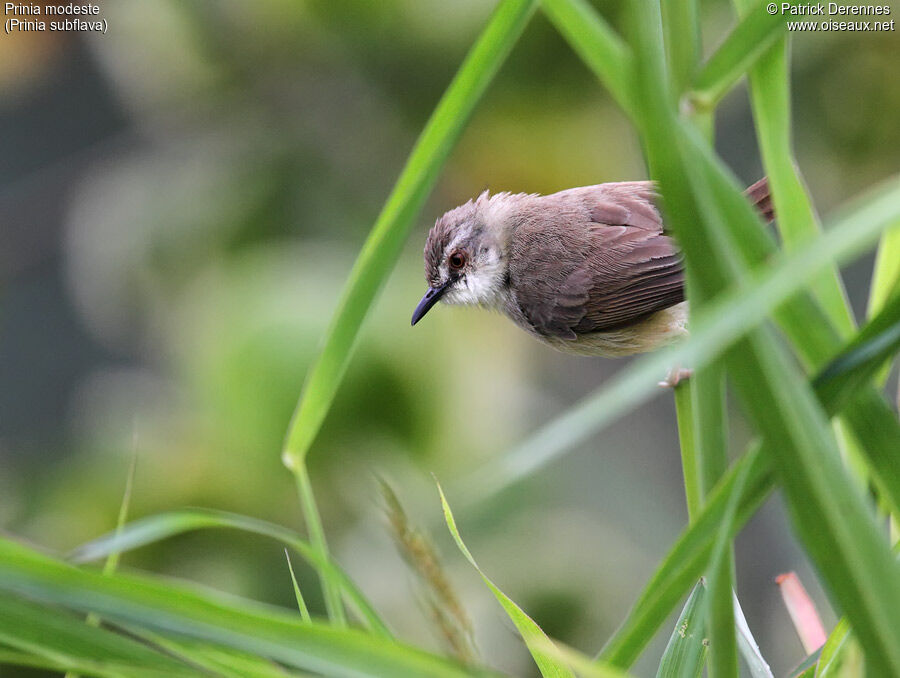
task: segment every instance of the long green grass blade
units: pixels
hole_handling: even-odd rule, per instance
[[[126,479],[125,488],[117,517],[116,528],[117,532],[121,530],[127,520],[130,506],[137,463],[137,439],[136,432],[132,433],[132,455]],[[117,568],[120,558],[120,552],[111,552],[107,557],[103,569],[104,574],[113,574]],[[88,615],[86,622],[88,625],[95,626],[99,625],[101,620],[95,615]],[[66,673],[65,678],[79,678],[78,674],[70,671]]]
[[[895,417],[876,390],[871,387],[860,392],[843,411],[842,419],[858,443],[857,448],[862,452],[872,479],[897,510],[900,485],[895,451],[900,443],[900,434]],[[776,310],[775,316],[805,362],[818,369],[844,347],[837,330],[832,326],[823,311],[804,294],[792,299]],[[769,244],[761,229],[753,227],[756,217],[736,190],[736,183],[723,172],[707,172],[706,178],[724,198],[724,208],[728,216],[718,217],[728,219],[724,229],[716,228],[713,233],[720,247],[726,240],[740,250],[744,261],[751,266],[767,254]],[[878,219],[879,209],[888,209],[881,217],[900,206],[896,194],[883,203],[877,200],[863,204],[855,213],[861,219]],[[716,162],[707,148],[693,135],[688,127],[684,127],[685,134],[698,156],[705,159],[693,167],[713,167]],[[885,187],[900,187],[900,179],[894,177],[883,183]],[[894,192],[889,188],[885,197]]]
[[[891,295],[900,285],[900,221],[883,234],[878,250],[871,280],[867,308],[867,317],[872,318],[878,313]],[[882,386],[887,379],[890,369],[890,362],[878,372],[877,382]],[[898,391],[898,402],[900,402],[900,391]]]
[[[705,617],[708,621],[711,650],[708,670],[709,676],[738,678],[738,655],[733,588],[734,584],[734,562],[730,532],[735,522],[742,494],[747,481],[749,467],[743,467],[735,478],[735,486],[726,506],[724,516],[713,546],[709,568],[709,598],[707,602]]]
[[[364,624],[376,635],[390,638],[390,632],[370,603],[347,575],[336,564],[322,558],[316,550],[290,530],[281,526],[241,515],[205,509],[189,509],[158,514],[126,524],[121,531],[108,534],[79,547],[70,555],[73,562],[88,562],[102,558],[113,552],[124,552],[187,532],[202,529],[218,528],[238,530],[275,539],[296,552],[318,571],[327,573],[330,578],[338,583],[349,604],[356,610]]]
[[[880,310],[900,284],[900,221],[884,233],[880,242],[871,280],[867,310],[867,317],[874,317]]]
[[[662,656],[657,673],[657,678],[698,678],[702,675],[708,649],[708,643],[705,635],[707,594],[706,583],[702,578],[694,587],[685,604]]]
[[[847,382],[866,383],[874,377],[882,366],[900,351],[900,287],[898,287],[892,298],[882,305],[879,311],[856,335],[844,350],[829,363],[813,383],[819,392],[847,392],[844,386]]]
[[[763,502],[775,486],[775,482],[768,456],[778,451],[777,445],[767,445],[772,450],[763,450],[758,442],[753,444],[717,486],[699,515],[673,545],[618,631],[608,642],[600,656],[619,666],[631,665],[693,582],[704,571],[718,526],[722,524],[727,498],[734,495],[736,478],[742,467],[749,465],[747,486],[740,499],[741,509],[732,529],[732,534],[738,530]],[[900,439],[900,429],[886,403],[870,391],[864,391],[862,397],[852,397],[853,381],[846,380],[841,383],[847,394],[830,390],[818,394],[826,411],[833,416],[839,404],[848,402],[862,414],[873,415],[868,427],[862,423],[862,430],[874,432],[872,447],[882,450],[887,464],[896,464],[896,441]],[[885,422],[893,422],[896,428],[885,433],[885,439],[879,439]],[[880,416],[874,414],[881,407]]]
[[[821,650],[814,674],[816,678],[835,678],[842,674],[843,663],[847,660],[848,656],[856,653],[855,646],[848,619],[841,619],[832,632]]]
[[[419,678],[426,676],[457,678],[491,673],[460,666],[446,659],[354,629],[338,629],[315,622],[305,624],[297,614],[178,582],[122,573],[107,577],[57,561],[11,541],[0,539],[0,591],[20,594],[44,603],[60,605],[82,612],[95,612],[111,622],[214,643],[277,661],[288,666],[332,676],[369,676],[381,678]]]
[[[9,665],[35,669],[40,669],[62,673],[73,668],[73,664],[69,664],[65,661],[54,660],[39,656],[26,652],[21,652],[0,647],[0,666],[5,665]],[[86,673],[84,664],[79,664],[77,668],[84,673]],[[98,672],[89,675],[103,676],[103,673]]]
[[[900,671],[900,574],[863,500],[846,479],[835,442],[824,415],[789,357],[767,329],[752,332],[732,359],[732,373],[748,414],[765,435],[782,446],[780,452],[773,457],[788,497],[796,529],[839,604],[846,609],[874,666],[887,673]],[[642,127],[655,175],[659,178],[671,222],[691,264],[712,291],[730,278],[742,282],[746,275],[737,242],[725,243],[717,231],[731,218],[745,219],[745,212],[729,213],[722,207],[735,202],[740,193],[736,185],[729,190],[714,190],[714,176],[722,170],[690,143],[689,130],[678,124],[673,111],[661,106],[648,109]],[[661,70],[651,54],[636,53],[641,91],[645,97],[665,99]],[[638,2],[634,9],[636,27],[653,20],[649,8]],[[752,217],[741,226],[748,230],[759,221]],[[638,44],[646,43],[651,31],[639,28],[644,39]]]
[[[292,468],[305,522],[309,536],[309,544],[318,559],[323,562],[330,562],[331,558],[323,526],[309,476],[305,458]],[[328,618],[336,627],[343,627],[347,625],[346,615],[340,595],[340,583],[332,577],[329,570],[318,571]]]
[[[536,623],[513,601],[496,586],[482,571],[460,536],[454,517],[441,487],[437,485],[447,526],[459,549],[485,582],[518,630],[544,678],[575,678],[575,674],[558,655],[547,651],[547,645],[552,643]]]
[[[700,512],[703,505],[702,484],[696,439],[696,431],[693,410],[693,391],[690,381],[684,380],[674,388],[674,393],[678,431],[687,508],[689,520],[693,521]]]
[[[541,646],[546,653],[557,658],[572,668],[579,678],[631,678],[631,674],[604,662],[600,662],[558,641],[536,639],[536,646]]]
[[[702,53],[702,46],[699,15],[699,2],[695,0],[671,0],[661,4],[666,53],[669,71],[674,93],[678,95],[685,90],[695,76]]]
[[[542,0],[541,5],[544,13],[587,65],[596,73],[602,73],[601,79],[613,97],[626,113],[633,114],[634,103],[632,99],[632,81],[633,57],[630,49],[621,38],[597,12],[584,0]]]
[[[749,73],[751,101],[763,164],[769,179],[778,225],[785,247],[790,250],[805,246],[821,229],[820,225],[792,154],[791,119],[787,38],[782,38],[770,47],[753,66]],[[850,336],[855,325],[843,285],[837,270],[833,268],[814,280],[813,289],[824,310],[844,338]],[[761,10],[753,0],[734,0],[743,14]]]
[[[293,678],[312,675],[305,672],[291,671],[266,658],[228,648],[224,648],[195,640],[175,639],[161,634],[131,626],[122,627],[129,634],[165,651],[174,657],[178,658],[208,674],[225,678]]]
[[[800,311],[789,317],[785,313],[780,320],[793,321],[784,323],[792,335],[805,339],[799,345],[810,364],[823,364],[833,352],[839,340],[837,334],[829,334],[827,324],[820,322],[815,309],[804,298],[792,305],[791,311]],[[854,434],[869,436],[867,449],[880,449],[884,454],[896,448],[896,439],[886,426],[867,426],[873,421],[865,422],[861,416],[866,409],[865,405],[877,405],[870,411],[878,410],[879,424],[884,424],[888,413],[883,402],[872,392],[861,396],[851,404],[847,417],[855,422]],[[530,459],[520,456],[518,461],[530,463],[523,464],[525,472],[551,457],[572,440],[556,437],[576,433],[578,442],[582,432],[566,427],[544,429],[543,434],[552,433],[557,435],[541,435],[542,454],[526,447],[525,451],[531,452]],[[753,251],[740,253],[745,257],[749,256],[750,260],[760,261],[769,256],[772,244],[766,242],[765,235],[760,226],[747,224],[747,228],[759,235]],[[878,206],[890,210],[896,209],[896,193]],[[617,401],[612,399],[603,405],[615,407]],[[615,656],[617,646],[612,644],[609,655]],[[590,51],[590,45],[580,45],[580,51]],[[575,417],[565,423],[577,422],[579,418]],[[625,633],[618,637],[628,639],[629,634]],[[598,75],[603,79],[603,71],[597,71]],[[874,215],[866,214],[861,221]],[[677,363],[677,360],[670,360],[669,364]],[[594,413],[602,417],[602,411]],[[636,617],[632,617],[629,621],[634,622]],[[628,652],[623,650],[623,655],[627,656]],[[869,206],[863,205],[863,211]],[[660,97],[653,96],[654,101]],[[647,611],[645,606],[641,611]]]
[[[535,0],[501,0],[484,30],[469,53],[426,125],[354,265],[334,316],[321,353],[310,371],[287,435],[283,456],[289,468],[296,468],[306,455],[326,416],[345,371],[361,325],[376,295],[396,262],[413,222],[477,103],[522,32],[535,6]]]
[[[730,538],[751,517],[773,490],[775,483],[769,462],[758,444],[753,446],[736,462],[711,493],[699,516],[674,543],[624,621],[600,653],[599,658],[621,668],[626,668],[631,666],[678,603],[707,567],[716,537],[721,529],[728,528]],[[734,494],[739,495],[738,508],[730,525],[725,520],[728,503]],[[737,486],[739,476],[745,476],[745,484],[742,493]]]
[[[301,617],[307,622],[312,622],[311,617],[307,606],[296,578],[293,567],[291,562],[290,555],[287,548],[285,548],[285,555],[295,597]]]
[[[693,90],[687,94],[688,101],[696,108],[703,110],[712,108],[722,97],[726,95],[747,71],[784,32],[784,18],[778,14],[769,14],[764,7],[769,0],[757,0],[757,6],[746,14],[702,67],[694,82]]]
[[[134,640],[87,623],[62,610],[43,607],[19,598],[7,595],[0,597],[0,641],[61,666],[78,670],[84,669],[85,673],[93,675],[145,675],[198,676],[198,672],[189,666]]]

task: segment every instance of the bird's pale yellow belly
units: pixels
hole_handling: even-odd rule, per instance
[[[633,325],[616,330],[579,335],[574,341],[555,337],[540,336],[541,339],[558,350],[572,354],[617,357],[652,351],[687,335],[688,303],[683,302],[662,310]]]

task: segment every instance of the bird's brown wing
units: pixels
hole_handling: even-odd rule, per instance
[[[620,328],[634,323],[654,313],[684,300],[684,273],[682,259],[673,240],[664,234],[660,215],[653,203],[654,193],[650,182],[627,182],[574,189],[536,199],[541,202],[523,219],[512,239],[509,269],[510,281],[519,310],[536,331],[544,335],[575,340],[578,335]]]

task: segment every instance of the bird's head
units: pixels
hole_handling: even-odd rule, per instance
[[[496,306],[501,299],[507,284],[507,264],[505,256],[506,233],[509,217],[508,194],[501,194],[491,197],[486,193],[446,213],[438,219],[428,235],[424,251],[426,281],[429,288],[412,315],[412,325],[416,324],[439,300],[451,304]]]

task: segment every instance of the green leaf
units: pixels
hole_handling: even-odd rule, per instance
[[[821,229],[820,225],[792,154],[791,119],[787,38],[782,38],[769,48],[752,67],[749,73],[750,94],[763,165],[768,176],[779,229],[786,249],[791,250],[804,247]],[[850,335],[855,325],[843,285],[837,270],[833,268],[814,280],[813,289],[824,310],[844,338]],[[744,15],[761,11],[761,7],[752,0],[735,0],[735,4]]]
[[[722,97],[726,95],[762,54],[783,34],[785,23],[783,18],[778,14],[770,14],[763,8],[769,0],[758,0],[756,8],[746,14],[702,67],[694,82],[693,90],[687,94],[688,101],[694,106],[701,109],[712,108]]]
[[[452,513],[442,489],[438,483],[438,489],[447,526],[459,549],[483,579],[518,630],[544,678],[574,678],[574,673],[558,655],[547,651],[547,645],[552,643],[536,623],[513,601],[500,590],[482,571],[461,538]]]
[[[657,673],[657,678],[699,678],[702,674],[708,649],[708,642],[704,635],[706,624],[706,582],[701,578],[694,587],[681,613],[661,659]]]
[[[712,648],[708,670],[709,676],[738,678],[738,658],[733,587],[734,583],[734,563],[730,531],[735,522],[741,496],[747,481],[749,467],[743,467],[736,476],[734,488],[726,506],[724,516],[714,543],[709,564],[709,584],[710,596],[707,602],[705,617],[709,624],[709,641]]]
[[[747,451],[717,486],[700,513],[670,549],[622,625],[600,654],[617,666],[630,666],[692,583],[704,571],[718,527],[722,525],[727,500],[736,490],[736,479],[742,467],[749,465],[747,485],[740,498],[741,508],[732,528],[733,535],[763,502],[774,487],[774,479],[768,457],[772,452],[762,449],[758,440]],[[895,464],[897,432],[885,431],[882,422],[891,422],[899,426],[883,400],[874,395],[874,401],[869,398],[871,391],[865,391],[867,397],[855,398],[829,392],[821,394],[823,407],[833,415],[839,402],[850,402],[850,406],[859,410],[858,414],[873,413],[881,407],[883,411],[872,419],[869,426],[863,426],[862,430],[873,432],[874,447],[882,450],[887,463]],[[849,391],[852,384],[844,381],[843,388]]]
[[[300,460],[298,464],[291,468],[295,481],[309,538],[309,545],[317,559],[322,562],[330,562],[331,558],[321,519],[309,476],[305,458]],[[318,571],[328,618],[337,627],[347,627],[346,615],[340,595],[340,583],[333,578],[328,570],[320,569]]]
[[[415,218],[464,128],[476,104],[494,77],[526,25],[535,5],[535,0],[501,0],[484,30],[474,45],[430,118],[358,256],[343,291],[321,352],[310,371],[287,435],[283,456],[287,467],[296,468],[303,461],[326,416],[347,366],[363,321],[379,290],[395,264]]]
[[[741,654],[750,670],[751,678],[774,678],[771,668],[764,658],[750,630],[736,594],[734,594],[734,603],[735,623],[738,635],[738,643]]]
[[[631,666],[684,595],[706,569],[719,530],[727,527],[729,538],[733,536],[766,499],[774,487],[774,478],[770,465],[759,444],[754,444],[730,469],[710,494],[699,516],[677,539],[659,566],[619,629],[609,640],[599,656],[610,664],[624,668]],[[738,508],[729,524],[726,520],[728,503],[734,495],[738,496]],[[737,485],[739,477],[745,477],[743,492]]]
[[[288,550],[285,547],[285,555],[290,576],[299,611],[304,621],[309,622],[311,621],[311,617],[298,583],[294,572]]]
[[[633,113],[632,84],[633,56],[630,49],[621,38],[595,10],[584,0],[541,0],[542,10],[560,33],[571,45],[588,67],[598,74],[618,104],[628,113]]]
[[[347,600],[358,613],[361,619],[372,632],[383,637],[390,637],[390,632],[373,607],[352,581],[337,565],[323,558],[317,551],[287,528],[245,516],[206,509],[188,509],[159,514],[135,521],[124,526],[120,531],[108,534],[79,547],[70,555],[74,562],[87,562],[101,558],[113,552],[124,552],[186,532],[202,529],[219,528],[238,530],[275,539],[295,551],[320,573],[324,572],[338,584]]]
[[[127,626],[123,629],[128,633],[166,651],[173,656],[222,678],[292,678],[311,675],[294,671],[288,672],[285,668],[266,658],[193,640],[178,640],[144,629]]]
[[[867,317],[872,318],[879,312],[887,301],[900,287],[900,220],[898,223],[883,234],[877,253],[870,286],[867,310]],[[877,383],[883,385],[888,377],[890,369],[890,363],[886,363],[878,372]]]
[[[697,436],[693,410],[694,390],[691,385],[695,382],[691,380],[684,380],[674,388],[674,396],[683,474],[685,489],[685,495],[689,520],[693,521],[700,512],[703,504],[702,482],[699,456],[697,446]]]
[[[900,287],[897,292],[881,306],[879,311],[856,335],[841,353],[832,360],[816,378],[814,385],[819,393],[828,393],[829,400],[837,400],[839,393],[848,393],[852,390],[844,387],[849,383],[861,385],[872,379],[886,361],[890,360],[900,349]]]
[[[842,618],[833,630],[825,644],[820,650],[815,670],[815,678],[849,678],[849,676],[862,676],[861,658],[858,646],[852,635],[852,631],[848,619]],[[856,672],[850,669],[855,664]]]
[[[125,488],[120,506],[116,524],[116,532],[120,531],[127,520],[132,494],[137,462],[137,447],[136,432],[132,433],[132,455],[126,479]],[[103,569],[104,574],[112,574],[117,569],[120,557],[120,553],[116,551],[109,554],[106,559]],[[89,626],[98,626],[101,620],[95,615],[89,615],[85,621]],[[66,673],[65,678],[79,678],[78,674],[71,671]]]
[[[820,654],[820,650],[817,651],[806,657],[803,662],[789,673],[789,678],[813,678],[815,673],[817,664]]]
[[[699,13],[699,2],[695,0],[671,0],[661,4],[663,19],[662,23],[668,64],[674,92],[678,95],[689,85],[695,74],[702,54],[702,48]]]
[[[451,678],[492,674],[463,667],[441,657],[354,629],[339,629],[316,622],[306,624],[297,614],[178,582],[147,576],[120,573],[107,577],[60,562],[8,540],[0,539],[0,590],[27,596],[32,599],[84,612],[93,612],[114,623],[205,641],[274,660],[288,666],[333,676],[369,676],[383,678],[418,678],[430,676]]]
[[[176,660],[132,639],[95,626],[73,616],[67,612],[42,606],[11,596],[1,596],[0,601],[0,641],[60,666],[93,675],[116,676],[133,675],[150,676],[197,676],[198,672]]]
[[[900,285],[900,221],[883,234],[878,250],[873,272],[870,288],[867,312],[867,317],[874,317]]]
[[[851,620],[873,666],[887,675],[900,672],[900,573],[860,493],[847,480],[827,419],[791,358],[769,329],[753,331],[731,356],[729,367],[746,412],[765,437],[780,444],[778,453],[771,455],[785,489],[795,528],[824,579],[829,591]],[[759,220],[743,211],[729,209],[741,199],[740,191],[709,150],[691,135],[691,130],[678,122],[675,112],[664,104],[667,100],[660,56],[652,51],[652,25],[656,20],[652,3],[633,3],[633,22],[638,36],[635,47],[638,90],[645,100],[662,101],[662,105],[647,108],[641,126],[653,173],[659,182],[673,229],[684,250],[688,262],[710,292],[727,283],[744,285],[748,271],[743,258],[753,255],[752,248],[731,235],[757,227]]]

